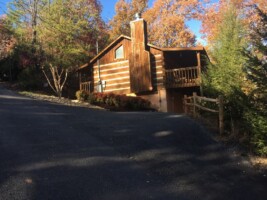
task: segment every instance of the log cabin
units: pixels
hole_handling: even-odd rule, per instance
[[[185,94],[190,95],[194,92],[200,93],[201,73],[206,65],[204,57],[208,55],[203,47],[190,47],[162,48],[152,45],[147,42],[147,25],[144,19],[137,17],[136,20],[130,22],[131,33],[131,37],[122,35],[112,42],[87,63],[79,68],[80,90],[85,90],[91,92],[96,92],[113,93],[139,96],[150,101],[153,107],[158,110],[164,112],[175,112],[179,113],[183,112],[182,98]]]

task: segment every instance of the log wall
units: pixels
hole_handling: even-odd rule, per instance
[[[97,60],[94,61],[93,66],[93,73],[94,91],[97,91],[97,87],[99,80],[99,69],[97,69],[100,67],[100,77],[101,81],[105,83],[103,86],[103,92],[111,92],[121,94],[130,93],[130,87],[129,64],[129,56],[130,52],[131,44],[130,40],[123,38],[123,39],[109,48],[99,59],[99,66],[98,68],[98,63]],[[116,49],[120,47],[122,45],[123,45],[124,53],[124,58],[118,59],[115,58],[115,53]]]
[[[151,64],[152,80],[153,89],[154,91],[159,89],[163,87],[163,79],[164,75],[163,62],[162,54],[155,54],[157,55],[153,55],[151,60]]]

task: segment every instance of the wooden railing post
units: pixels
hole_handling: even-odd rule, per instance
[[[219,131],[220,135],[222,135],[224,131],[224,115],[223,106],[224,108],[223,101],[223,97],[221,94],[218,99],[219,103],[218,101],[219,105]]]
[[[84,82],[80,83],[80,90],[89,91],[87,92],[91,93],[91,83],[89,80],[88,82]]]

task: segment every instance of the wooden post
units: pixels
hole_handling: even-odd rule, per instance
[[[197,52],[197,80],[199,81],[200,89],[200,95],[203,96],[202,80],[201,77],[201,57],[200,52]]]
[[[184,109],[185,114],[187,115],[188,114],[187,109],[187,104],[186,106],[187,100],[187,95],[184,95],[183,103]]]
[[[196,96],[197,96],[196,92],[193,92],[193,116],[195,119],[196,115]]]
[[[219,103],[219,131],[220,135],[222,135],[224,131],[224,113],[223,106],[224,108],[223,101],[223,97],[221,94],[218,99]]]

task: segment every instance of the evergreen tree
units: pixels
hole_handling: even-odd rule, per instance
[[[248,58],[248,61],[245,65],[248,79],[253,83],[251,87],[250,93],[252,104],[251,109],[246,113],[246,117],[251,133],[251,142],[254,147],[256,152],[262,155],[267,155],[267,29],[266,31],[267,23],[267,14],[260,9],[255,5],[255,11],[260,15],[260,20],[251,24],[251,39],[252,43],[251,46],[250,51],[245,50],[245,54]]]
[[[227,96],[231,95],[236,89],[242,89],[245,75],[244,76],[243,67],[246,59],[242,52],[246,45],[245,40],[245,31],[241,22],[238,14],[234,5],[229,5],[228,10],[224,14],[224,18],[222,22],[218,27],[219,31],[217,36],[212,45],[211,50],[211,54],[212,64],[208,67],[208,71],[203,80],[204,86],[216,93],[216,95],[219,93]]]
[[[255,85],[255,87],[252,92],[258,103],[261,103],[262,108],[267,112],[267,28],[266,30],[267,24],[267,14],[265,13],[256,6],[255,7],[256,11],[258,12],[260,17],[260,21],[257,23],[250,24],[252,25],[251,33],[252,43],[251,51],[246,54],[249,58],[247,64],[246,62],[246,67],[248,79],[252,81]]]
[[[225,119],[226,129],[230,130],[233,135],[239,140],[243,137],[242,141],[247,145],[252,145],[254,151],[259,154],[263,155],[267,155],[267,129],[266,100],[266,85],[267,81],[266,70],[266,16],[262,11],[260,15],[262,20],[253,22],[250,26],[254,27],[248,32],[244,27],[244,22],[239,14],[234,4],[229,4],[222,21],[219,25],[217,35],[211,48],[211,58],[213,63],[208,66],[207,74],[204,75],[203,82],[206,94],[216,96],[219,94],[223,94],[225,98]],[[244,54],[244,50],[250,50],[249,53]],[[247,35],[250,31],[250,37]]]
[[[245,31],[242,24],[235,5],[230,4],[224,14],[223,21],[217,26],[219,31],[210,50],[211,51],[210,55],[212,63],[209,64],[207,71],[202,80],[204,92],[206,96],[218,97],[218,95],[223,95],[225,102],[225,129],[231,132],[232,135],[236,137],[242,137],[247,134],[245,130],[246,128],[242,121],[244,121],[244,113],[249,106],[249,102],[245,93],[244,92],[245,84],[244,80],[245,74],[243,69],[246,58],[242,52],[242,50],[246,47],[245,36]],[[241,123],[242,127],[239,126]]]

